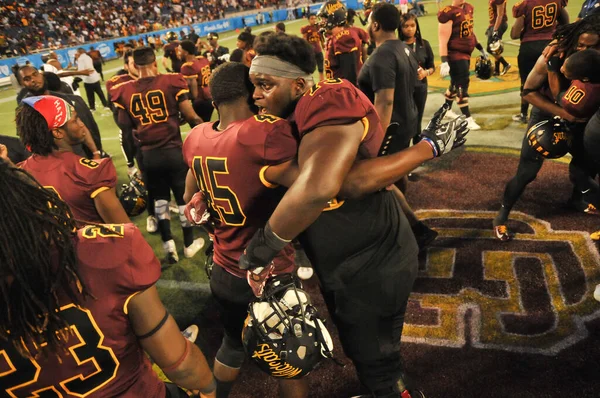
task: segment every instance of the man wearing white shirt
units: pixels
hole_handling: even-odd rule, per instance
[[[100,99],[104,107],[108,109],[108,103],[101,87],[100,80],[100,76],[98,72],[94,70],[92,58],[91,58],[82,47],[77,50],[76,58],[78,70],[93,70],[90,74],[82,77],[87,97],[90,110],[95,111],[95,98],[94,93],[96,93]]]

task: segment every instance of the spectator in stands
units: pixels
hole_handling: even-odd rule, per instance
[[[76,58],[78,70],[88,70],[93,69],[93,72],[88,75],[83,77],[84,86],[90,109],[92,111],[96,111],[95,102],[95,93],[101,101],[103,106],[108,109],[108,104],[100,83],[100,75],[94,68],[93,61],[91,57],[87,54],[83,48],[78,48]]]

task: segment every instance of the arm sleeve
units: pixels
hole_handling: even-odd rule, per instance
[[[367,115],[368,111],[365,107],[365,102],[370,103],[362,93],[348,82],[343,81],[339,84],[323,84],[322,88],[315,89],[312,95],[306,95],[299,101],[295,111],[298,130],[301,136],[309,133],[316,128],[321,126],[350,124],[360,120]]]
[[[75,175],[72,176],[75,183],[83,189],[87,196],[93,199],[101,192],[115,187],[117,180],[116,170],[110,158],[102,159],[98,161],[95,161],[84,158],[80,158],[79,163],[75,169]]]
[[[512,11],[514,19],[522,16],[525,16],[526,10],[526,5],[524,0],[521,0],[513,6]]]
[[[435,59],[430,43],[426,40],[424,40],[424,47],[426,54],[425,63],[424,68],[428,69],[432,68],[435,69],[435,65],[434,61]]]
[[[376,92],[383,89],[391,89],[395,88],[396,76],[396,57],[390,52],[386,52],[384,53],[378,53],[382,56],[378,56],[376,62],[372,62],[371,65],[372,70],[370,74],[372,90]]]

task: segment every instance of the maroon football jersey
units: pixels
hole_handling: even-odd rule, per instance
[[[114,232],[103,230],[96,226],[87,226],[79,230],[75,239],[79,273],[83,282],[94,297],[85,299],[80,307],[75,306],[64,294],[61,298],[62,304],[60,314],[69,324],[71,332],[66,343],[69,353],[59,352],[45,356],[36,354],[36,350],[30,343],[27,348],[34,358],[24,358],[17,353],[13,346],[0,340],[0,379],[7,396],[20,397],[33,397],[148,398],[165,398],[165,384],[159,380],[132,330],[127,313],[126,305],[131,297],[155,284],[161,275],[160,263],[138,229],[132,224],[108,225]]]
[[[448,44],[448,59],[452,61],[461,60],[469,60],[476,44],[476,39],[473,30],[473,6],[464,2],[462,6],[447,6],[438,12],[438,21],[443,24],[452,21],[452,32]]]
[[[182,62],[178,55],[179,41],[173,41],[165,45],[163,49],[164,57],[170,58],[172,67],[174,73],[179,73],[181,68]]]
[[[308,25],[301,28],[301,33],[306,40],[312,45],[315,52],[315,54],[322,52],[321,41],[321,36],[319,33],[319,29],[317,25]]]
[[[198,96],[195,100],[210,100],[211,98],[209,87],[209,82],[211,74],[210,63],[205,57],[197,57],[192,61],[184,63],[181,68],[181,73],[183,77],[187,79],[196,78],[198,86]]]
[[[97,211],[93,200],[99,193],[115,187],[117,179],[116,171],[111,159],[92,160],[81,157],[71,152],[55,151],[48,156],[33,155],[18,165],[34,176],[41,185],[56,192],[68,205],[77,220],[96,223],[102,223],[103,221]]]
[[[326,55],[324,64],[326,77],[328,78],[347,78],[341,75],[340,64],[338,57],[340,54],[347,53],[352,53],[356,56],[357,64],[356,76],[358,76],[362,65],[362,53],[361,51],[362,41],[356,32],[348,28],[344,28],[328,38],[326,45]]]
[[[187,83],[180,73],[174,74],[163,74],[152,77],[147,77],[116,85],[112,89],[110,93],[111,99],[115,106],[128,112],[134,124],[135,136],[139,140],[142,150],[154,149],[159,147],[164,148],[181,147],[182,143],[179,120],[179,102],[187,100],[189,91]]]
[[[384,135],[377,112],[367,97],[357,88],[347,80],[337,79],[328,79],[316,84],[300,98],[295,109],[294,118],[301,138],[319,126],[350,124],[359,121],[363,122],[364,132],[358,155],[363,158],[377,157]]]
[[[297,142],[287,121],[270,115],[258,115],[249,119],[232,123],[223,131],[216,130],[217,123],[204,123],[191,130],[183,146],[183,153],[187,164],[194,173],[199,187],[206,195],[212,215],[221,221],[215,230],[214,247],[214,261],[225,268],[230,273],[239,277],[245,277],[245,271],[239,270],[238,259],[256,231],[264,226],[284,194],[286,189],[270,184],[264,177],[264,172],[269,166],[279,164],[294,158],[297,152]],[[293,249],[289,245],[275,260],[276,271],[280,273],[293,271]]]
[[[568,0],[521,0],[513,6],[513,18],[525,17],[524,26],[521,35],[521,42],[537,41],[544,40],[551,40],[552,36],[557,24],[557,19],[562,9],[567,6]]]
[[[600,83],[583,82],[578,80],[573,80],[570,86],[562,97],[561,100],[562,107],[570,114],[578,118],[590,118],[600,107]]]
[[[123,74],[121,75],[117,75],[106,81],[106,89],[108,94],[112,88],[118,84],[124,83],[129,81],[136,80],[128,74]]]
[[[493,27],[495,25],[498,14],[497,11],[497,6],[501,6],[504,10],[504,14],[502,18],[502,23],[503,23],[507,22],[506,7],[506,0],[489,0],[488,12],[489,14],[489,26]]]

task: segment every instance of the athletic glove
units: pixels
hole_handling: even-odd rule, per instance
[[[189,203],[185,206],[184,213],[185,217],[194,225],[203,225],[209,222],[211,217],[208,209],[204,192],[200,191],[195,193]]]
[[[489,55],[486,50],[482,48],[480,51],[481,53],[482,58],[485,60],[487,60],[489,57]]]
[[[440,75],[442,78],[448,76],[450,73],[450,67],[448,63],[449,62],[443,62],[440,67]]]
[[[495,41],[500,39],[498,31],[493,31],[492,36],[492,41]]]
[[[228,53],[223,55],[219,57],[218,56],[218,60],[224,62],[229,62],[230,58],[230,54]]]
[[[463,115],[445,124],[440,124],[446,113],[450,108],[448,104],[444,104],[435,114],[421,134],[422,139],[432,146],[432,151],[435,158],[447,153],[454,149],[463,145],[466,141],[465,136],[469,133],[468,123]]]

